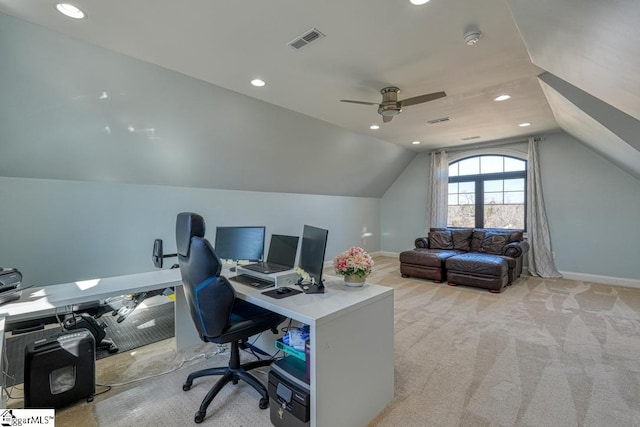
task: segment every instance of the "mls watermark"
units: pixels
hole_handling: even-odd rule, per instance
[[[4,427],[23,426],[40,426],[55,427],[55,413],[54,409],[0,409],[0,426]]]

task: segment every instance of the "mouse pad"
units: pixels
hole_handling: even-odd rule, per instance
[[[286,293],[280,293],[282,294],[277,293],[277,289],[274,289],[267,291],[262,292],[262,294],[276,299],[280,299],[292,296],[297,294],[302,293],[302,291],[291,288],[290,287],[291,291]]]

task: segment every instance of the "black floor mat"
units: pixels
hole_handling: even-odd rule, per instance
[[[98,322],[104,322],[107,326],[106,330],[107,338],[111,338],[121,353],[175,336],[174,335],[174,303],[166,303],[147,307],[138,307],[121,323],[116,322],[117,317],[106,314],[99,318]],[[4,368],[7,375],[6,380],[6,387],[22,383],[24,376],[24,351],[27,344],[42,338],[53,336],[61,332],[61,328],[52,328],[46,330],[38,331],[7,338],[5,342],[5,352],[6,356]],[[107,350],[97,350],[95,359],[101,359],[110,355]]]

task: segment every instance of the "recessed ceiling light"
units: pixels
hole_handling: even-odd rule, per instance
[[[429,0],[410,0],[411,4],[416,5],[422,5],[426,4]]]
[[[61,13],[68,17],[75,19],[82,19],[86,18],[86,14],[82,10],[75,6],[71,4],[67,3],[56,3],[56,9]]]
[[[421,144],[421,141],[414,141],[413,140],[412,145],[417,145]]]
[[[371,125],[369,128],[372,130],[377,130],[381,127],[379,125],[373,124],[375,125]]]
[[[527,127],[531,125],[531,123],[529,122],[524,122],[517,125],[520,127]]]
[[[252,85],[257,87],[261,87],[265,86],[266,82],[260,79],[254,79],[250,81]]]
[[[494,97],[494,101],[503,101],[507,100],[511,98],[511,96],[506,94],[501,94],[503,95],[500,95],[495,98]]]

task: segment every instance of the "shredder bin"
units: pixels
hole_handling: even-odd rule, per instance
[[[25,408],[60,408],[85,398],[89,401],[93,400],[95,392],[95,340],[91,332],[85,329],[77,329],[70,332],[66,332],[28,343],[25,349],[24,395],[25,402]]]

